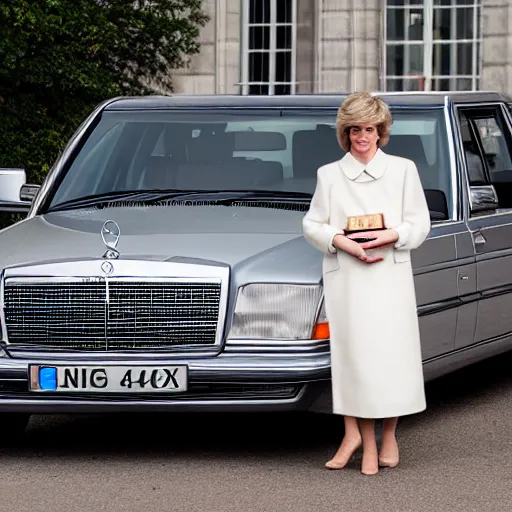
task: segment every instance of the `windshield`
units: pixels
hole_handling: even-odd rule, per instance
[[[317,169],[322,165],[342,158],[343,153],[337,142],[335,130],[336,111],[306,111],[210,110],[165,111],[106,111],[72,163],[51,200],[50,208],[75,200],[99,195],[141,191],[196,191],[268,191],[312,194],[315,189]],[[444,191],[449,206],[451,201],[450,165],[443,110],[394,110],[392,133],[389,145],[383,151],[412,159],[418,167],[424,188]]]

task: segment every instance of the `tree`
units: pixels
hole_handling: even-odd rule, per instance
[[[2,0],[0,8],[0,167],[20,166],[26,169],[30,181],[40,183],[70,136],[95,105],[107,98],[120,95],[151,94],[156,87],[172,92],[173,86],[171,70],[187,66],[189,56],[199,52],[198,31],[209,20],[201,9],[203,0]]]

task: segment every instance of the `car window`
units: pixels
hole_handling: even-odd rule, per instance
[[[475,132],[474,127],[468,118],[465,112],[461,112],[460,121],[462,142],[469,180],[471,185],[485,185],[488,181],[484,160],[478,145],[478,138]]]
[[[482,185],[482,176],[485,176],[484,182],[494,185],[498,197],[500,209],[512,209],[512,139],[510,130],[505,120],[503,112],[500,107],[484,107],[468,109],[461,111],[460,119],[464,138],[464,125],[470,132],[475,154],[466,151],[466,159],[471,185]],[[476,171],[481,165],[485,169]],[[477,156],[480,163],[476,164]],[[474,160],[469,157],[474,154]]]
[[[209,111],[106,111],[65,174],[51,202],[51,206],[70,200],[97,194],[129,190],[167,189],[204,190],[271,190],[314,193],[317,173],[319,166],[341,159],[344,155],[336,136],[336,110],[304,113],[298,111],[291,116],[279,116],[275,111],[220,111]],[[445,197],[448,210],[443,217],[451,217],[451,187],[450,162],[443,110],[393,110],[393,124],[389,145],[383,149],[387,153],[412,159],[417,165],[424,188],[441,192]]]
[[[77,166],[83,169],[94,169],[96,173],[71,173],[68,178],[65,187],[68,191],[75,190],[85,190],[91,188],[96,189],[99,185],[99,181],[105,170],[114,149],[119,142],[119,138],[122,133],[122,123],[117,123],[112,126],[106,131],[95,131],[91,137],[89,142],[91,147],[90,151],[80,152],[75,162]]]
[[[390,141],[384,151],[413,160],[417,167],[424,188],[428,190],[438,190],[444,192],[448,201],[451,202],[451,176],[450,169],[451,169],[444,115],[442,111],[410,111],[406,110],[394,113]]]
[[[497,115],[491,117],[483,118],[475,118],[474,122],[481,140],[485,158],[486,158],[491,174],[491,181],[497,178],[497,173],[512,170],[512,160],[509,149],[508,143],[502,130],[498,123]]]

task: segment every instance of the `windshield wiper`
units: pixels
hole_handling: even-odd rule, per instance
[[[91,206],[99,206],[113,202],[122,201],[145,201],[164,195],[168,196],[176,194],[181,194],[187,191],[179,190],[172,191],[150,190],[132,190],[128,191],[107,192],[99,194],[95,194],[65,201],[49,208],[47,212],[60,211],[70,209],[84,208]]]
[[[246,202],[250,201],[255,202],[261,201],[262,202],[269,201],[290,202],[294,203],[299,202],[309,202],[312,196],[310,193],[267,190],[241,191],[228,190],[224,191],[212,191],[200,194],[203,200],[209,200],[216,204],[229,205],[239,202]]]
[[[244,199],[248,198],[263,199],[269,198],[274,199],[299,199],[310,200],[312,196],[311,193],[291,191],[267,190],[255,190],[253,191],[238,191]],[[228,190],[223,192],[229,192]]]
[[[302,192],[293,192],[266,190],[249,191],[245,190],[193,190],[171,189],[169,190],[137,190],[105,193],[92,195],[66,201],[58,204],[48,209],[48,213],[53,212],[94,206],[99,207],[120,201],[135,202],[150,204],[178,199],[182,201],[190,200],[195,202],[202,201],[208,201],[217,204],[229,204],[242,200],[272,200],[295,201],[300,200],[307,201],[311,200],[311,194]]]

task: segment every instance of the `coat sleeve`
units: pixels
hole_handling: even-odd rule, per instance
[[[402,223],[395,228],[399,236],[398,240],[395,244],[395,248],[399,250],[411,250],[420,246],[427,238],[431,228],[430,214],[426,199],[417,168],[413,161],[409,161],[405,175],[403,194],[403,200]]]
[[[317,172],[317,181],[316,188],[311,201],[309,210],[303,219],[303,233],[306,240],[314,247],[325,253],[335,253],[336,249],[332,244],[334,237],[338,234],[343,234],[343,230],[337,229],[330,225],[330,201],[329,184],[325,174],[325,168],[320,167]]]

